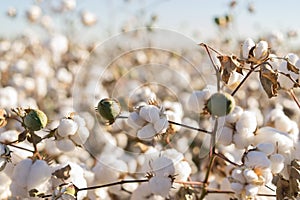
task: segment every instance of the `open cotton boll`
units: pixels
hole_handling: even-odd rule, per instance
[[[240,183],[236,182],[232,182],[234,183],[231,183],[231,189],[237,194],[241,194],[244,188],[244,185]]]
[[[253,132],[255,131],[257,126],[257,122],[255,113],[254,113],[250,111],[244,111],[237,122],[235,127],[237,132],[240,133],[249,132]]]
[[[226,122],[231,123],[236,123],[236,122],[240,117],[243,113],[243,109],[239,106],[235,106],[232,112],[230,113],[226,116],[225,117]]]
[[[178,162],[183,160],[184,158],[184,157],[182,153],[177,151],[176,149],[168,149],[164,151],[161,151],[161,155],[168,158],[172,160],[174,164],[178,163]]]
[[[56,145],[59,150],[66,152],[72,151],[74,150],[76,146],[75,145],[71,140],[67,138],[62,138],[64,139],[56,140]]]
[[[256,44],[256,46],[254,50],[254,55],[256,59],[260,60],[266,58],[268,51],[268,43],[265,41],[260,41],[260,42]]]
[[[283,155],[279,154],[274,154],[270,156],[271,166],[271,171],[274,173],[280,173],[284,167],[284,163],[285,159]]]
[[[244,164],[249,167],[252,168],[258,167],[262,168],[266,168],[270,167],[271,163],[266,154],[262,152],[256,151],[249,151],[244,157]]]
[[[14,130],[7,130],[9,131],[2,132],[0,135],[0,142],[2,143],[13,142],[17,140],[18,140],[18,135],[19,135],[18,131]]]
[[[129,115],[128,119],[127,120],[128,125],[132,127],[133,128],[138,129],[144,126],[147,122],[142,118],[140,116],[137,112],[131,112]]]
[[[28,177],[30,172],[30,169],[32,164],[32,160],[27,158],[19,162],[15,167],[13,171],[12,178],[13,182],[18,185],[18,186],[22,188],[27,186]]]
[[[291,121],[288,116],[284,115],[280,116],[279,116],[275,118],[274,123],[275,128],[283,132],[289,132],[291,129],[292,128]]]
[[[89,136],[89,130],[84,126],[80,126],[82,127],[79,127],[76,133],[76,134],[70,136],[70,139],[78,145],[83,145],[86,141]]]
[[[181,161],[175,165],[175,168],[176,180],[182,181],[186,181],[192,172],[192,170],[188,162],[186,161]]]
[[[253,139],[254,134],[253,133],[249,133],[243,132],[245,133],[235,133],[233,136],[233,140],[232,140],[235,145],[236,148],[240,149],[244,149],[248,147],[251,143]]]
[[[250,50],[255,46],[255,42],[250,38],[247,38],[242,45],[242,55],[244,59],[248,59],[249,53]]]
[[[258,148],[256,149],[262,152],[269,156],[270,155],[274,152],[275,148],[273,144],[271,143],[261,143],[256,146]]]
[[[130,200],[163,200],[166,199],[162,197],[157,195],[153,195],[148,183],[142,183],[132,194],[130,198]]]
[[[167,118],[162,118],[158,120],[154,123],[154,128],[157,134],[158,133],[162,133],[166,131],[169,125]]]
[[[66,137],[70,135],[74,135],[78,129],[78,125],[77,124],[74,120],[65,118],[64,118],[60,120],[60,123],[57,129],[57,133],[62,137]]]
[[[170,175],[174,175],[175,171],[175,169],[173,161],[170,159],[162,156],[156,159],[152,162],[152,169],[156,176],[163,176],[168,177]]]
[[[47,162],[43,160],[37,160],[35,161],[34,161],[30,169],[27,182],[27,189],[30,190],[36,188],[41,185],[48,181],[51,177],[51,169]]]
[[[140,129],[137,133],[137,137],[141,140],[147,141],[151,141],[157,133],[156,132],[154,128],[153,124],[149,123],[147,125]]]
[[[160,111],[159,108],[153,105],[146,105],[148,106],[143,106],[140,110],[139,115],[145,120],[151,123],[155,123],[158,119],[159,120]]]
[[[288,134],[280,131],[274,128],[270,127],[262,127],[256,131],[256,134],[253,141],[254,145],[258,144],[259,143],[271,143],[275,146],[279,153],[283,152],[282,153],[290,151],[293,147],[293,141],[289,136]]]
[[[258,192],[259,190],[259,186],[251,184],[249,184],[245,186],[245,193],[247,197],[251,197],[255,196]]]
[[[225,145],[226,145],[226,146],[231,144],[233,139],[233,129],[226,126],[224,126],[221,131],[221,133],[219,137],[217,139],[217,143],[219,143]]]
[[[240,183],[246,183],[246,180],[243,173],[243,170],[239,168],[237,168],[233,170],[231,176],[232,178]]]
[[[153,194],[162,196],[163,197],[167,197],[172,186],[172,183],[170,178],[168,177],[155,176],[151,178],[148,183],[150,190]]]
[[[258,175],[251,169],[244,169],[243,174],[245,178],[247,183],[249,183],[254,182],[258,180]]]

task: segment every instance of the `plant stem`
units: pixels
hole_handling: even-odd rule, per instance
[[[143,179],[139,180],[123,180],[116,182],[106,184],[102,185],[94,186],[83,188],[79,188],[78,191],[87,190],[91,190],[100,188],[112,186],[116,185],[120,185],[128,183],[138,183],[147,182],[150,180],[146,179]]]
[[[234,161],[230,161],[227,157],[222,154],[218,153],[215,153],[213,154],[220,158],[227,162],[228,162],[233,165],[236,166],[242,166],[238,164],[233,162]]]
[[[251,68],[244,78],[235,89],[231,94],[231,96],[234,96],[239,89],[244,83],[248,78],[254,70],[256,68]]]
[[[212,63],[215,70],[216,75],[217,79],[217,91],[219,92],[221,87],[220,84],[221,84],[221,80],[219,68],[215,63],[214,60],[213,60],[210,52],[209,49],[213,50],[214,52],[220,55],[223,55],[221,54],[212,48],[207,45],[203,43],[201,43],[200,46],[203,46],[205,48],[211,62]]]
[[[288,92],[289,94],[295,102],[297,105],[300,110],[300,103],[293,90],[294,89],[290,89]]]
[[[194,130],[208,134],[210,134],[213,132],[199,128],[194,127],[187,125],[176,122],[169,120],[167,121],[171,124],[172,124],[180,126],[186,128],[193,130]],[[117,118],[123,119],[127,119],[129,117],[125,116],[118,116]]]
[[[203,182],[204,186],[201,193],[200,200],[203,200],[207,194],[207,185],[210,173],[211,170],[214,162],[215,156],[215,149],[216,137],[218,126],[218,118],[215,118],[214,127],[213,131],[211,135],[210,153],[209,154],[210,159],[209,164],[207,168],[206,174]]]
[[[17,146],[13,144],[6,144],[15,148],[16,148],[26,151],[33,153],[35,153],[35,151],[33,150],[25,149],[27,148]]]

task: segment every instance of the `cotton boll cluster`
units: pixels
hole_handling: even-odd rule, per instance
[[[240,167],[235,168],[231,173],[229,180],[231,184],[232,189],[238,197],[242,199],[253,198],[257,195],[261,188],[271,183],[273,177],[273,173],[277,173],[282,170],[284,158],[280,154],[276,154],[270,155],[274,150],[272,144],[266,143],[265,144],[261,144],[257,146],[256,150],[251,150],[243,155],[243,160],[244,164]]]
[[[268,58],[269,54],[268,43],[265,41],[259,41],[256,45],[255,43],[251,38],[247,38],[242,45],[242,54],[243,58],[252,62],[257,63],[261,62],[267,58]]]
[[[247,149],[249,145],[250,145],[254,136],[254,133],[257,127],[257,123],[256,116],[253,112],[249,111],[244,111],[241,107],[237,106],[236,106],[232,112],[228,115],[225,118],[224,127],[222,123],[220,129],[219,127],[220,132],[220,136],[218,138],[217,142],[221,144],[226,145],[235,144],[235,147],[239,149]]]
[[[270,112],[266,117],[266,121],[268,125],[273,127],[278,130],[289,134],[289,135],[295,142],[299,139],[298,138],[299,131],[297,123],[289,118],[283,111],[283,110],[282,106],[279,105],[272,110]]]
[[[59,197],[59,194],[63,194],[63,196],[70,197],[76,196],[77,198],[75,199],[79,199],[81,200],[85,198],[87,194],[87,191],[81,191],[76,194],[75,194],[73,189],[78,188],[83,188],[87,187],[87,181],[85,175],[85,169],[84,169],[79,165],[75,163],[69,161],[62,164],[58,164],[54,166],[52,170],[51,185],[52,188],[56,188],[52,191],[52,196]]]
[[[48,192],[49,186],[50,186],[51,170],[50,166],[43,160],[38,160],[24,159],[15,166],[13,170],[12,178],[12,182],[10,186],[10,188],[12,195],[13,196],[17,197],[18,196],[23,198],[28,197],[29,191],[33,189],[38,189],[36,190],[41,191]]]
[[[160,108],[154,105],[147,105],[139,107],[136,111],[130,113],[128,120],[128,124],[132,127],[137,130],[137,137],[141,140],[148,141],[152,141],[154,137],[165,132],[167,129],[169,125],[168,121],[164,113],[164,108]]]
[[[76,146],[79,146],[84,144],[89,136],[89,131],[86,127],[85,120],[78,115],[77,116],[76,114],[69,117],[61,119],[59,124],[56,130],[56,140],[55,140],[57,148],[61,150],[62,151],[70,151],[74,150]]]

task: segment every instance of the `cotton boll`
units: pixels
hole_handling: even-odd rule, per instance
[[[73,75],[65,68],[61,68],[59,69],[58,70],[56,76],[59,81],[66,84],[71,84],[73,79]]]
[[[235,106],[232,112],[226,116],[225,117],[226,122],[231,123],[236,123],[236,122],[240,117],[243,113],[243,109],[239,106]]]
[[[250,38],[247,38],[242,45],[242,55],[244,59],[248,59],[249,53],[250,50],[255,46],[255,42]]]
[[[192,170],[188,162],[186,161],[182,161],[178,163],[175,166],[176,181],[177,180],[182,181],[186,181],[192,172]]]
[[[283,156],[280,154],[274,154],[270,156],[271,166],[271,171],[274,173],[280,173],[284,167],[284,160],[285,160],[284,156]]]
[[[178,162],[183,160],[184,158],[183,154],[179,152],[175,149],[168,149],[164,151],[161,151],[161,155],[168,158],[172,160],[175,165]]]
[[[7,130],[9,131],[2,132],[0,135],[0,142],[2,143],[6,143],[13,142],[17,140],[18,140],[18,138],[19,132],[15,130]]]
[[[244,178],[243,170],[239,168],[237,168],[233,170],[231,176],[231,177],[240,183],[245,183],[246,181],[245,176]]]
[[[225,126],[221,129],[221,133],[220,135],[217,139],[217,142],[226,146],[231,144],[233,139],[233,129],[226,126]]]
[[[258,151],[260,151],[264,153],[269,156],[270,155],[274,152],[275,148],[273,144],[271,143],[261,143],[256,146]]]
[[[256,117],[254,113],[249,111],[244,111],[242,115],[241,115],[239,119],[236,123],[236,131],[239,133],[249,132],[253,132],[255,131],[257,126],[257,122]]]
[[[156,132],[154,128],[153,124],[148,123],[148,124],[141,129],[137,132],[137,137],[141,140],[147,141],[151,141],[154,137],[156,134]]]
[[[293,147],[293,141],[289,136],[288,134],[280,131],[274,128],[270,127],[262,127],[256,131],[256,134],[253,141],[254,145],[260,143],[271,143],[275,146],[279,153],[283,152],[287,152],[291,150]]]
[[[240,183],[236,182],[232,182],[234,183],[231,183],[231,189],[237,194],[241,194],[244,188],[244,185]]]
[[[256,182],[258,179],[258,175],[251,169],[245,169],[243,172],[243,174],[245,178],[247,183],[254,182]]]
[[[74,135],[78,129],[78,127],[77,123],[76,123],[71,119],[64,118],[60,120],[60,123],[57,129],[57,133],[62,137],[66,137],[70,135]]]
[[[249,167],[252,168],[258,167],[262,168],[266,168],[270,167],[271,163],[266,154],[262,152],[256,151],[249,151],[244,157],[244,164]]]
[[[160,118],[159,115],[160,111],[157,106],[151,105],[147,105],[149,106],[143,106],[140,110],[139,115],[145,120],[151,123],[155,123]]]
[[[261,41],[258,43],[257,44],[254,50],[254,55],[256,59],[260,60],[266,58],[268,51],[268,43],[265,41]]]
[[[136,129],[138,129],[144,126],[146,122],[143,118],[141,118],[139,114],[136,112],[131,112],[129,116],[127,121],[128,125]]]
[[[30,159],[24,159],[18,163],[14,169],[12,176],[13,183],[14,181],[19,187],[23,188],[27,186],[28,177],[30,172],[30,169],[32,164],[32,160]]]
[[[77,114],[76,114],[71,118],[75,121],[73,122],[76,122],[79,127],[82,126],[86,126],[86,124],[85,119],[80,116]]]
[[[172,183],[170,178],[166,177],[155,176],[151,178],[148,183],[149,185],[150,190],[153,194],[162,196],[163,197],[167,197],[172,186]]]
[[[83,11],[81,14],[81,19],[82,23],[86,26],[91,26],[95,24],[96,24],[97,20],[97,18],[95,14],[87,11]]]
[[[153,196],[148,183],[142,183],[132,194],[130,198],[130,200],[163,200],[166,199],[160,196],[156,195]]]
[[[235,133],[233,136],[233,140],[232,140],[235,145],[236,148],[240,149],[244,149],[248,147],[251,143],[253,138],[253,133],[247,133],[243,132],[245,133]]]
[[[164,133],[167,129],[169,125],[167,118],[162,118],[158,120],[154,123],[154,128],[157,134],[158,133]]]
[[[8,86],[7,87],[1,88],[0,91],[0,107],[3,108],[9,108],[9,109],[17,106],[18,98],[18,93],[15,88]]]
[[[30,190],[36,188],[49,180],[51,176],[51,169],[49,165],[43,160],[36,160],[32,165],[28,176],[27,185],[27,189]]]
[[[0,180],[1,184],[0,189],[0,199],[9,199],[9,198],[11,195],[10,187],[11,183],[11,178],[5,173],[0,173]]]
[[[160,157],[156,159],[152,162],[152,169],[154,172],[156,176],[163,176],[168,177],[170,175],[174,175],[175,171],[175,169],[173,161],[171,159],[164,157]]]
[[[275,128],[283,132],[288,132],[290,131],[292,127],[291,126],[291,120],[285,115],[281,115],[283,116],[277,117],[275,119],[274,124]]]
[[[40,17],[42,13],[42,12],[41,8],[35,5],[32,5],[27,11],[26,13],[27,17],[28,20],[32,22],[36,22]]]
[[[251,197],[255,196],[258,192],[259,188],[257,185],[249,184],[245,186],[246,196]]]
[[[80,126],[82,127],[79,127],[76,133],[76,134],[70,136],[70,139],[78,145],[83,145],[86,141],[89,136],[89,130],[84,126]]]
[[[71,140],[67,138],[62,138],[64,139],[57,140],[56,143],[57,148],[62,151],[66,152],[73,151],[75,149],[75,145]]]

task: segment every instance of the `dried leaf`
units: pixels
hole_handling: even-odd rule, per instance
[[[300,197],[300,161],[296,160],[294,160],[291,162],[290,171],[289,169],[290,175],[289,174],[290,181],[289,179],[290,185],[290,192],[291,196],[295,198]]]
[[[299,69],[294,65],[288,61],[287,62],[287,68],[288,70],[293,72],[297,74],[299,74]]]
[[[241,73],[241,64],[237,59],[235,56],[228,56],[224,55],[226,56],[219,56],[217,57],[219,60],[221,64],[221,77],[223,81],[227,84],[231,75],[233,71],[237,69],[238,72]]]
[[[276,96],[277,96],[278,90],[279,85],[277,81],[278,77],[278,73],[273,70],[270,66],[266,64],[262,64],[260,70],[260,80],[263,87],[263,88],[267,94],[269,98]]]
[[[60,169],[59,169],[52,173],[52,175],[53,175],[60,179],[64,179],[64,180],[69,178],[70,177],[70,173],[71,167],[72,166],[68,165],[64,167]]]

